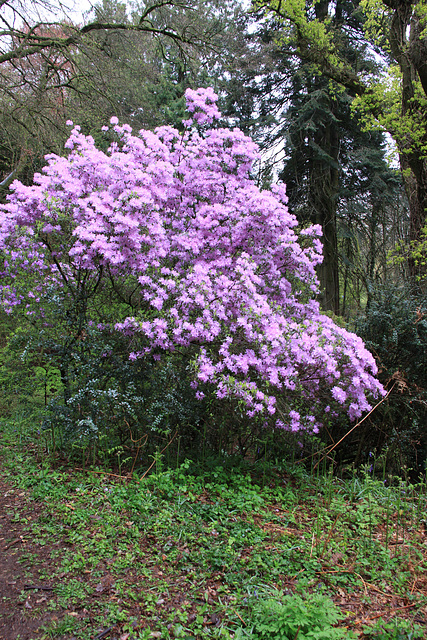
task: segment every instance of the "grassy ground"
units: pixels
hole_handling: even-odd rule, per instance
[[[3,630],[3,638],[113,639],[128,640],[181,638],[189,640],[210,638],[312,640],[358,637],[407,640],[427,637],[427,541],[426,532],[427,500],[425,481],[415,485],[404,479],[378,478],[371,467],[342,481],[329,472],[309,474],[301,465],[265,466],[207,459],[198,464],[187,461],[174,470],[163,469],[161,456],[145,476],[142,469],[130,477],[115,477],[95,468],[83,471],[62,466],[20,436],[8,422],[0,425],[1,458],[5,517],[18,528],[0,532],[2,551],[18,565],[21,589],[16,595],[21,623],[27,620],[33,631],[13,636]],[[13,611],[12,594],[3,596],[5,626]]]

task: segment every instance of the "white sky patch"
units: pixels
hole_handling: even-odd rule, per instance
[[[70,7],[68,11],[68,17],[74,22],[81,23],[86,20],[87,16],[91,11],[96,3],[89,0],[81,0],[70,3]]]
[[[395,141],[388,132],[385,132],[386,144],[386,160],[390,167],[394,169],[400,169],[400,165],[399,158],[398,149]]]

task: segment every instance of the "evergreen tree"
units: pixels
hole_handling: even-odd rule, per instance
[[[363,133],[360,121],[351,109],[352,95],[321,74],[313,64],[301,60],[296,54],[297,45],[294,34],[270,13],[264,20],[258,13],[261,25],[257,32],[252,28],[249,50],[253,56],[252,64],[245,64],[234,84],[245,84],[243,107],[238,108],[239,100],[237,92],[232,94],[235,107],[228,112],[244,116],[247,131],[255,130],[271,164],[276,163],[275,173],[287,186],[290,207],[302,224],[316,223],[321,225],[323,234],[324,260],[318,271],[321,284],[323,308],[340,313],[340,295],[349,284],[348,251],[358,254],[361,249],[373,256],[378,236],[378,223],[373,221],[378,213],[367,223],[372,211],[381,208],[380,203],[397,195],[392,196],[393,189],[398,188],[395,172],[388,169],[385,160],[385,149],[383,137],[380,133]],[[356,37],[362,16],[357,11],[357,2],[317,3],[311,19],[325,21],[336,38],[343,60],[368,72],[376,71],[376,63],[369,58],[364,44]],[[357,214],[364,220],[363,227],[367,235],[375,228],[371,244],[366,239],[358,243],[353,232],[355,221],[346,220],[346,213],[354,213],[355,209],[348,205],[352,199],[363,203]],[[374,267],[371,259],[370,274],[366,272],[368,259],[357,257],[356,261],[363,286],[368,290]],[[382,192],[369,193],[370,185],[375,192],[376,182],[382,185]],[[274,149],[282,154],[279,165]],[[252,120],[244,111],[251,107]],[[340,235],[348,235],[343,243]],[[360,220],[355,226],[361,229]],[[340,269],[342,274],[340,292]]]
[[[427,90],[427,40],[425,0],[366,0],[355,2],[352,13],[347,10],[351,3],[307,2],[303,0],[261,0],[257,5],[263,5],[283,24],[283,28],[293,36],[295,53],[302,61],[311,63],[321,73],[347,89],[352,96],[357,96],[357,104],[369,126],[378,127],[392,135],[398,147],[403,180],[409,203],[410,217],[410,240],[412,245],[419,243],[427,211],[427,129],[425,117]],[[358,45],[356,52],[361,50],[369,55],[348,57],[343,55],[342,42],[350,36]],[[413,283],[417,282],[417,265],[415,259],[409,259],[409,266]],[[363,61],[374,60],[378,62],[376,72],[369,71]],[[354,17],[362,18],[355,22]]]

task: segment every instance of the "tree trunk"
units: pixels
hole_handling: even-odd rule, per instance
[[[339,297],[339,274],[336,218],[339,187],[338,156],[339,136],[336,128],[330,122],[325,124],[313,136],[314,145],[320,150],[312,162],[308,202],[312,221],[321,226],[323,235],[323,262],[317,269],[321,290],[320,302],[323,309],[332,311],[338,315],[340,310]],[[333,110],[333,105],[329,106]]]
[[[385,4],[394,9],[394,13],[390,30],[390,44],[393,55],[400,68],[402,75],[402,122],[407,118],[411,118],[414,127],[424,112],[427,93],[427,37],[422,37],[422,30],[419,16],[414,11],[412,2],[405,0],[384,0]],[[427,155],[425,151],[427,147],[427,128],[423,117],[415,133],[418,139],[404,131],[400,137],[397,131],[400,163],[409,204],[410,216],[410,230],[409,235],[411,246],[419,241],[421,236],[421,231],[425,224],[427,213]],[[416,286],[421,274],[414,261],[410,256],[408,265],[412,284]],[[419,79],[425,95],[424,99],[420,99],[420,94],[416,94],[416,84]]]

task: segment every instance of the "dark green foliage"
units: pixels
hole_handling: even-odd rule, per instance
[[[129,449],[132,458],[140,445],[146,453],[167,442],[175,433],[182,438],[197,440],[204,413],[204,404],[195,398],[186,372],[188,364],[182,357],[166,357],[160,361],[142,359],[130,360],[127,349],[126,339],[115,333],[104,332],[94,328],[87,328],[84,350],[72,354],[68,369],[69,395],[65,402],[62,394],[56,394],[47,407],[48,411],[43,426],[47,429],[59,430],[62,442],[67,447],[74,443],[94,448],[105,458],[117,446]]]
[[[427,378],[427,298],[413,296],[406,290],[388,286],[378,289],[374,294],[374,298],[364,316],[356,323],[359,334],[363,336],[367,346],[378,357],[382,372],[390,380],[398,371],[411,384],[426,388]]]
[[[0,413],[2,417],[9,417],[17,411],[21,413],[36,412],[39,408],[43,407],[56,387],[57,380],[56,373],[52,369],[41,351],[35,350],[30,354],[27,349],[29,338],[29,326],[18,327],[15,319],[0,311]]]
[[[179,442],[187,449],[199,449],[206,409],[204,401],[196,399],[188,375],[189,361],[179,354],[160,358],[129,360],[129,339],[107,327],[99,327],[86,319],[81,326],[76,327],[71,311],[56,297],[57,308],[52,317],[55,327],[54,331],[38,330],[30,325],[18,325],[6,316],[1,323],[0,348],[0,387],[4,401],[1,405],[2,416],[32,415],[33,422],[52,435],[49,440],[66,453],[77,450],[91,462],[98,460],[108,463],[115,460],[117,446],[132,462],[140,449],[145,456],[166,444],[175,435],[175,445]]]
[[[412,295],[408,290],[389,286],[380,288],[373,292],[372,300],[363,317],[359,318],[356,324],[356,329],[378,361],[380,380],[391,392],[389,397],[372,415],[363,430],[359,432],[359,458],[362,453],[376,449],[378,453],[386,449],[389,463],[393,458],[399,472],[401,464],[406,464],[416,471],[424,469],[426,458],[426,442],[425,426],[427,422],[427,301],[426,297]]]

